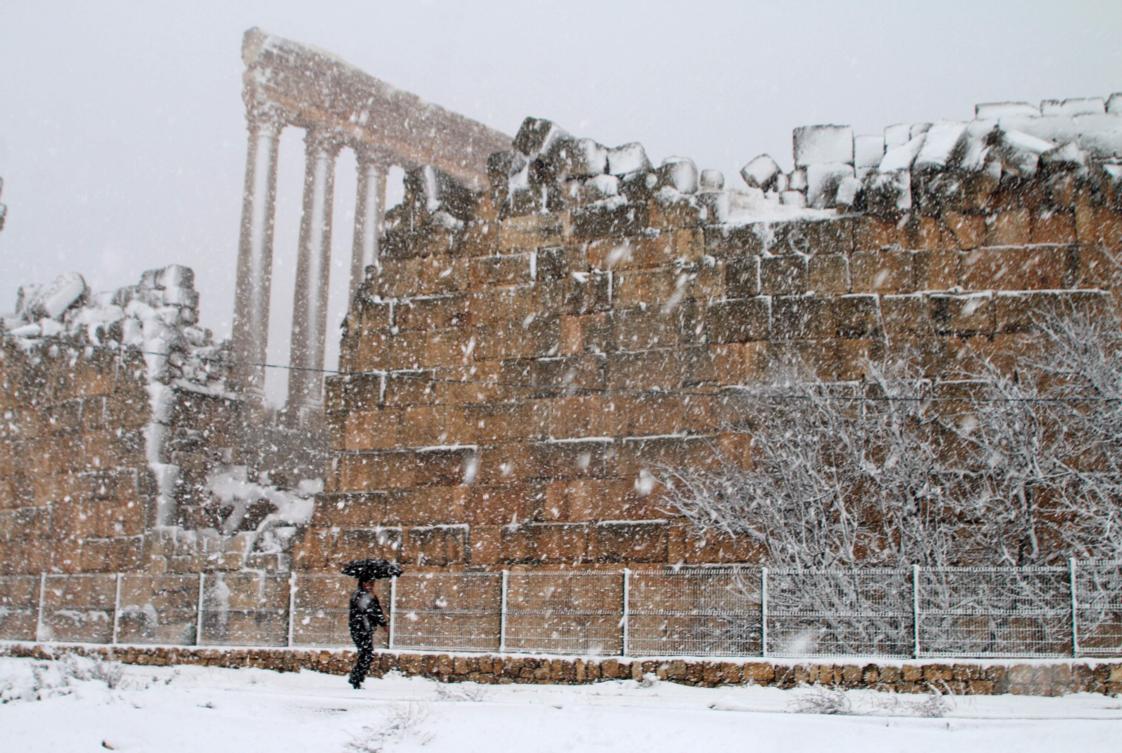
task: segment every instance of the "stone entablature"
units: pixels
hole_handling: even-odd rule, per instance
[[[241,390],[259,396],[264,383],[272,265],[278,142],[283,127],[306,128],[304,193],[294,303],[288,404],[294,424],[303,425],[317,417],[321,411],[332,222],[331,218],[335,159],[344,146],[353,149],[359,163],[350,287],[353,295],[367,266],[378,263],[378,240],[385,201],[386,170],[393,164],[408,168],[431,164],[469,185],[484,185],[486,156],[507,146],[510,137],[396,88],[326,53],[251,28],[243,37],[244,93],[249,138],[237,274],[233,349],[238,365],[234,377]]]

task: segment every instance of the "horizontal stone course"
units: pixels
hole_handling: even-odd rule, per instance
[[[371,679],[392,672],[450,682],[475,682],[483,684],[582,684],[616,680],[640,680],[649,675],[666,682],[705,687],[747,684],[784,688],[812,685],[891,692],[963,695],[996,695],[1003,694],[1053,696],[1084,692],[1112,695],[1122,692],[1122,664],[1115,662],[1084,663],[1076,661],[1035,664],[982,662],[971,664],[923,661],[896,663],[773,662],[766,660],[736,660],[677,658],[554,657],[530,655],[411,653],[380,650],[375,653]],[[8,642],[0,644],[0,655],[46,660],[72,653],[142,666],[200,666],[267,669],[284,672],[308,670],[344,676],[351,670],[355,655],[351,650],[129,646],[103,647]]]

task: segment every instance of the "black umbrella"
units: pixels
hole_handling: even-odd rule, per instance
[[[361,559],[348,562],[342,569],[343,574],[365,581],[398,577],[402,574],[403,570],[397,563],[379,559]]]

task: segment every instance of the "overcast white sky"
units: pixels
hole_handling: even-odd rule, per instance
[[[1117,0],[862,2],[646,1],[426,1],[200,0],[174,2],[4,0],[0,7],[0,168],[9,220],[0,235],[0,311],[12,310],[17,286],[79,270],[97,290],[129,284],[146,268],[181,262],[196,269],[204,324],[222,336],[229,334],[245,150],[240,51],[241,34],[252,26],[332,51],[377,77],[513,135],[525,114],[551,117],[572,132],[612,145],[638,139],[655,162],[676,153],[724,170],[731,184],[740,165],[762,151],[789,167],[791,128],[810,123],[846,123],[871,133],[890,123],[969,118],[976,101],[1103,95],[1122,89],[1122,3]],[[282,139],[272,360],[284,363],[297,230],[302,159],[300,135],[290,129]],[[337,174],[333,283],[342,283],[348,263],[355,168],[349,155],[341,159]],[[342,295],[331,301],[334,324],[342,317]]]

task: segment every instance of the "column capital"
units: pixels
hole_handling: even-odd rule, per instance
[[[357,163],[361,167],[367,167],[372,166],[384,171],[394,164],[394,159],[391,153],[385,150],[365,145],[354,145],[354,150]]]
[[[306,129],[305,136],[305,144],[308,154],[322,154],[332,157],[336,156],[346,143],[344,136],[336,131],[329,129],[313,128]]]
[[[287,119],[282,108],[274,103],[266,101],[254,100],[246,100],[246,121],[248,130],[253,134],[264,132],[271,132],[277,136],[287,123]]]

